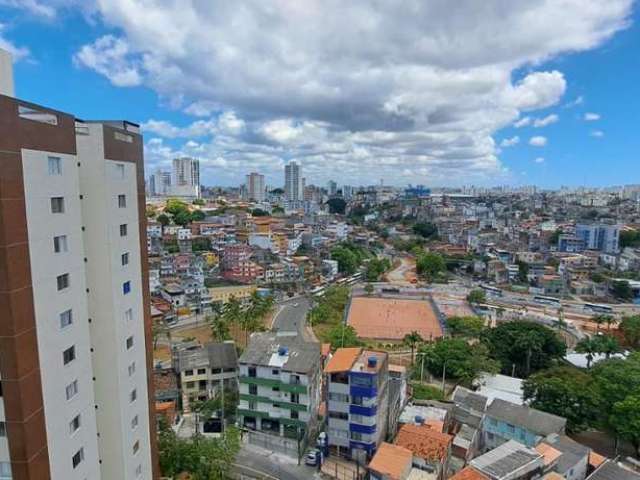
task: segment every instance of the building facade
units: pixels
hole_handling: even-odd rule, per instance
[[[292,161],[285,166],[285,201],[290,205],[295,205],[303,201],[304,189],[301,168],[295,161]]]
[[[376,352],[355,348],[343,348],[337,350],[325,368],[328,397],[327,404],[329,446],[341,452],[348,453],[353,459],[371,457],[379,445],[384,441],[387,429],[389,371],[388,366],[388,354],[381,352]]]
[[[179,197],[196,198],[200,198],[200,177],[199,160],[188,157],[173,158],[173,166],[171,184],[171,194]]]
[[[256,202],[265,202],[265,176],[255,172],[252,172],[246,176],[246,186],[247,196],[249,200]]]
[[[0,477],[20,480],[77,479],[156,479],[155,422],[151,416],[151,327],[148,306],[148,291],[142,138],[136,125],[125,122],[82,122],[69,115],[0,94],[0,287],[3,341],[0,347],[2,388],[0,422],[4,422],[6,436],[0,439]]]

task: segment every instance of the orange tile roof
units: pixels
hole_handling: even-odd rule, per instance
[[[390,480],[401,480],[406,472],[410,470],[412,464],[413,456],[411,451],[402,447],[384,442],[380,445],[374,456],[369,464],[368,468],[376,472],[389,477]]]
[[[591,451],[589,455],[589,464],[594,467],[598,467],[599,466],[607,460],[607,458],[593,451]]]
[[[334,354],[325,368],[325,373],[331,373],[349,371],[359,356],[362,350],[361,348],[339,348]]]
[[[389,364],[388,366],[388,370],[391,371],[402,373],[405,373],[407,369],[405,366],[394,364]]]
[[[541,443],[535,447],[535,450],[542,455],[545,466],[549,466],[563,454],[561,452],[549,445],[545,443]]]
[[[465,467],[465,468],[456,473],[452,478],[451,476],[449,480],[488,480],[490,479],[483,474],[471,467]]]
[[[396,437],[395,444],[407,448],[417,456],[426,460],[444,460],[447,456],[449,447],[452,441],[453,436],[439,432],[426,425],[403,424]]]
[[[543,477],[543,480],[565,480],[567,479],[563,476],[555,472],[550,472],[552,473],[549,473]]]
[[[382,298],[357,297],[352,299],[348,316],[348,322],[356,331],[359,337],[364,338],[394,340],[401,341],[406,334],[416,331],[426,340],[442,337],[442,328],[435,312],[429,301],[419,300],[391,299]]]
[[[426,420],[424,424],[426,426],[430,428],[435,431],[442,433],[444,429],[444,422],[436,420]]]

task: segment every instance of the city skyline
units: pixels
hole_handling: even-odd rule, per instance
[[[153,15],[141,15],[141,4],[115,1],[96,3],[67,1],[19,3],[0,0],[0,44],[14,54],[18,96],[91,118],[99,112],[120,113],[141,124],[145,137],[146,171],[170,168],[173,157],[189,156],[200,159],[202,184],[230,186],[242,184],[247,171],[261,171],[267,185],[280,185],[282,168],[292,159],[299,162],[309,183],[323,185],[338,174],[345,184],[376,184],[381,177],[390,185],[424,184],[428,186],[492,185],[599,186],[636,182],[626,171],[633,168],[640,142],[630,129],[640,110],[635,90],[640,72],[630,67],[638,41],[637,12],[631,0],[593,1],[590,9],[581,8],[580,2],[515,5],[499,9],[469,5],[464,18],[434,2],[416,2],[412,16],[366,5],[340,10],[336,4],[309,4],[305,10],[286,4],[275,13],[287,29],[268,22],[264,30],[250,27],[268,16],[267,8],[249,4],[246,9],[208,8],[196,1],[186,7],[153,4],[143,7]],[[354,16],[371,20],[360,38],[343,32]],[[225,29],[232,20],[246,26],[247,38],[242,39]],[[316,15],[324,16],[324,29],[307,32]],[[494,48],[488,39],[498,30],[501,48]],[[153,16],[155,24],[130,20]],[[520,28],[531,20],[541,28]],[[159,35],[160,31],[177,31],[180,35]],[[75,25],[73,34],[59,25]],[[264,35],[262,52],[256,35]],[[319,58],[332,58],[326,65],[317,62]],[[276,49],[276,39],[282,39],[283,49]],[[481,27],[470,29],[467,20]],[[340,42],[329,40],[338,33]]]

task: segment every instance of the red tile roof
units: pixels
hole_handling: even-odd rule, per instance
[[[465,467],[465,468],[456,473],[454,476],[449,478],[449,480],[489,480],[489,478],[484,475],[471,467]]]
[[[395,444],[409,449],[417,456],[426,460],[444,460],[448,454],[449,448],[453,438],[452,436],[435,430],[431,427],[426,425],[421,425],[403,424],[396,437]]]

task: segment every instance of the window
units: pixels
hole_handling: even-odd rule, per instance
[[[138,415],[136,415],[132,418],[131,423],[131,429],[135,429],[138,427],[139,421]]]
[[[330,412],[329,413],[329,417],[332,418],[342,420],[347,420],[349,419],[349,415],[348,413],[340,412],[336,412],[332,411]]]
[[[195,382],[193,381],[188,381],[190,382],[186,382],[186,387],[190,389],[195,387]]]
[[[72,463],[74,470],[84,459],[84,453],[83,448],[81,448],[73,455],[72,459]]]
[[[121,208],[126,208],[126,197],[124,194],[120,194],[119,196],[118,194],[118,207]]]
[[[69,281],[69,275],[70,274],[67,273],[57,276],[57,290],[60,291],[65,289],[69,287],[70,282]]]
[[[5,480],[11,480],[12,478],[11,463],[9,462],[0,462],[0,479]]]
[[[55,214],[62,213],[64,213],[64,197],[52,197],[51,200],[51,212]]]
[[[133,403],[137,398],[137,391],[138,390],[134,389],[130,392],[129,398],[131,403]]]
[[[131,349],[133,347],[134,341],[133,336],[131,336],[126,339],[126,346],[127,350]]]
[[[257,410],[257,402],[255,401],[249,401],[248,404],[248,409],[251,410]]]
[[[67,385],[66,388],[66,400],[70,400],[77,395],[78,391],[78,384],[77,380],[74,380],[74,381]]]
[[[62,169],[61,158],[57,157],[48,157],[48,163],[49,175],[61,175],[62,173]]]
[[[299,417],[299,412],[296,410],[292,410],[290,413],[290,418],[293,419],[298,419]]]
[[[129,253],[123,253],[121,256],[121,265],[124,266],[128,264],[129,262]]]
[[[257,374],[256,373],[256,368],[254,367],[248,367],[248,376],[252,378],[255,378]]]
[[[80,427],[81,422],[80,421],[80,415],[78,415],[72,419],[69,425],[70,433],[70,434],[74,434]]]
[[[197,372],[199,376],[200,375],[206,374],[206,369],[204,368],[200,369],[199,368]]]
[[[135,361],[128,366],[128,375],[131,376],[135,373],[136,367]]]
[[[273,370],[272,371],[272,375],[275,376],[279,376],[280,373],[279,370],[275,369]]]
[[[75,346],[71,346],[63,352],[63,364],[66,365],[72,361],[75,360],[76,356],[75,350]]]
[[[64,328],[72,324],[73,322],[72,314],[72,310],[70,309],[61,313],[59,317],[60,321],[60,328]]]
[[[126,134],[116,131],[115,133],[114,131],[114,137],[116,140],[128,143],[132,143],[134,138],[130,135]]]
[[[192,376],[193,374],[193,370],[191,369],[189,370],[185,370],[185,376]]]
[[[119,228],[120,230],[120,236],[122,237],[127,236],[127,224],[121,224]]]
[[[6,437],[6,423],[3,421],[1,421],[0,424],[0,437]]]
[[[333,392],[329,392],[328,397],[329,401],[336,401],[346,403],[350,402],[349,401],[349,395],[347,394],[342,394]]]
[[[136,477],[138,478],[142,476],[142,465],[138,465],[136,468],[135,473]]]
[[[124,179],[125,175],[125,168],[124,164],[116,164],[115,167],[116,177],[122,179]]]
[[[53,240],[54,246],[54,252],[57,253],[68,252],[67,237],[66,235],[61,235],[59,236],[55,236]]]
[[[249,384],[249,394],[252,395],[257,395],[258,392],[257,385],[255,385],[251,384],[250,386]]]
[[[133,318],[133,316],[132,309],[130,308],[126,310],[124,314],[125,320],[127,322],[132,320]]]
[[[295,393],[292,393],[290,397],[290,403],[293,403],[298,404],[299,402],[299,394]]]
[[[140,447],[139,442],[140,441],[136,441],[133,446],[133,453],[134,455],[138,453]]]
[[[123,283],[123,294],[125,294],[125,295],[130,293],[131,289],[130,281],[128,281]]]
[[[350,432],[350,436],[351,440],[360,441],[361,441],[363,437],[362,434],[363,433],[355,432]]]

